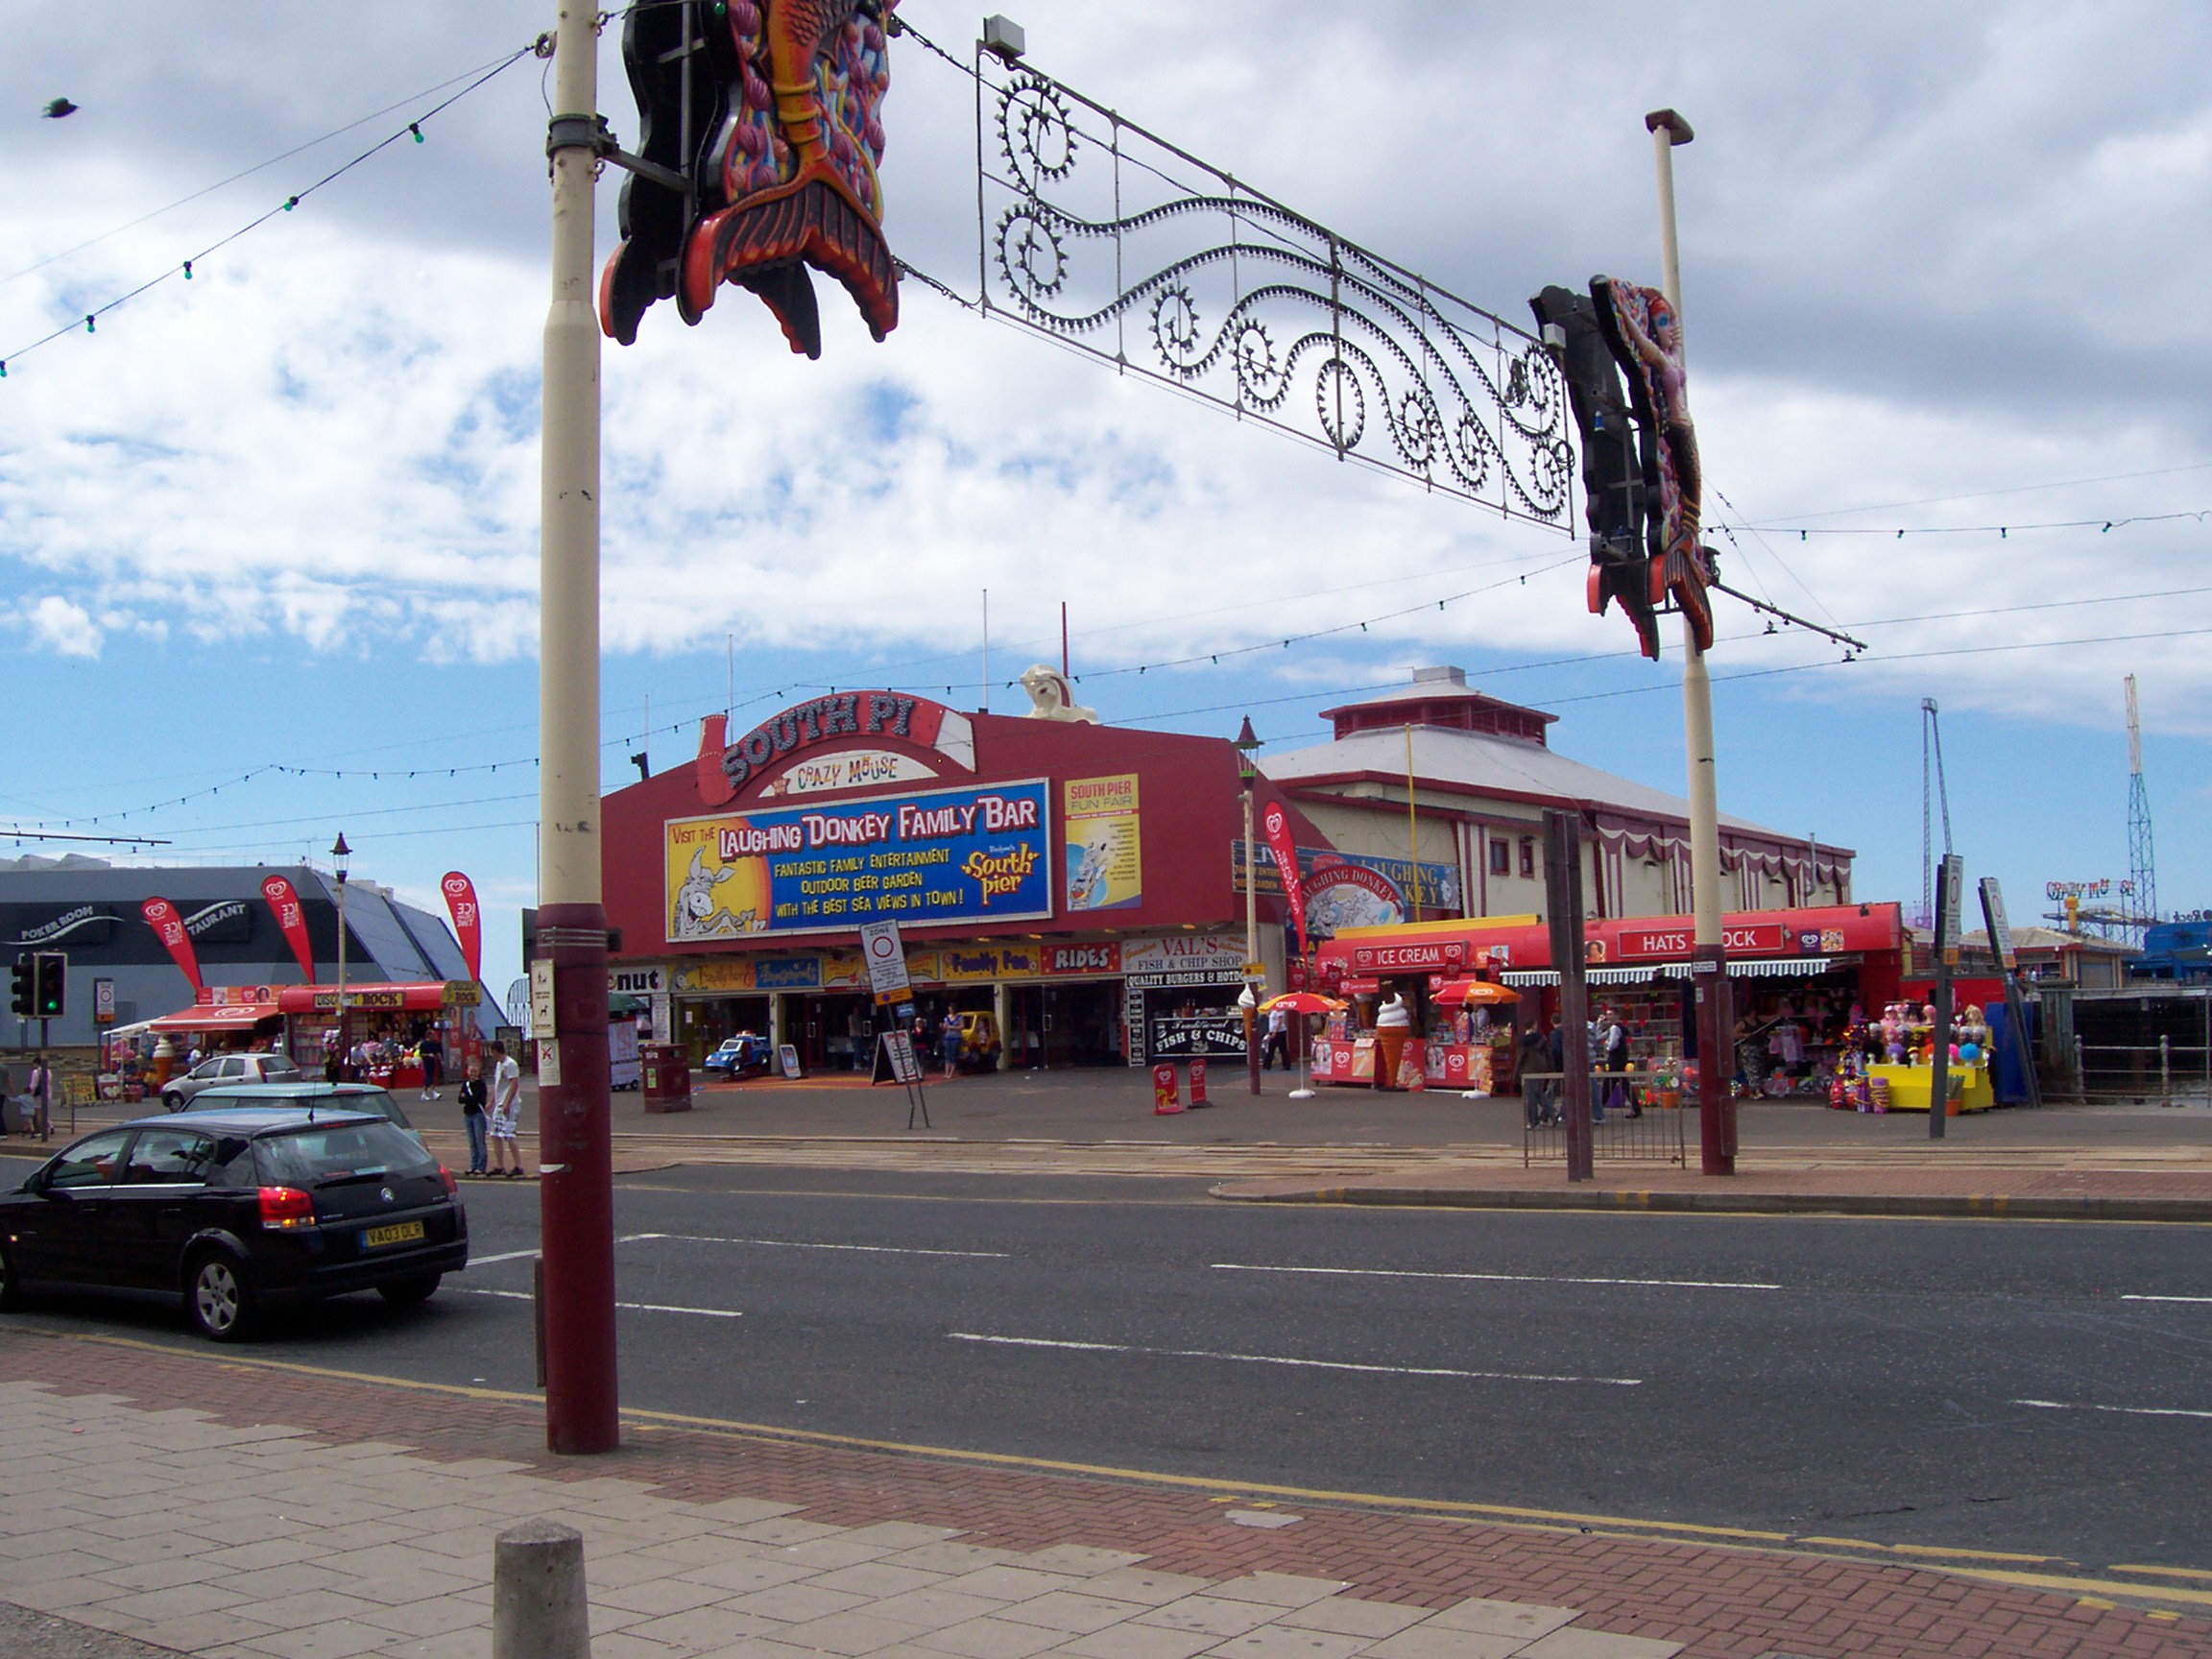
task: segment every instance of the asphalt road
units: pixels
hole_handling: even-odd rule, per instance
[[[1865,1540],[2212,1571],[2203,1471],[2212,1457],[2212,1228],[1236,1207],[1170,1184],[894,1176],[723,1167],[624,1178],[616,1200],[624,1402],[633,1407],[1159,1473]],[[538,1227],[534,1187],[468,1186],[476,1263],[423,1309],[398,1310],[359,1296],[285,1322],[259,1350],[294,1363],[523,1390],[533,1385],[529,1261]],[[16,1316],[51,1328],[91,1327],[196,1347],[179,1318],[74,1303]]]

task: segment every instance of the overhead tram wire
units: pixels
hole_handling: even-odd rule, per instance
[[[534,47],[526,45],[477,76],[466,85],[337,168],[192,255],[22,347],[0,358],[0,379],[7,378],[8,365],[65,336],[80,332],[96,333],[96,321],[180,275],[189,281],[198,263],[283,214],[398,141],[412,136],[421,142],[421,126],[485,85],[517,62],[533,55]]]
[[[37,260],[0,278],[0,287],[65,259],[295,156],[317,148],[351,131],[493,68],[504,67],[509,60],[502,58],[466,70],[293,147],[101,233]]]
[[[419,766],[326,767],[267,762],[211,785],[132,808],[37,819],[36,828],[66,830],[119,822],[143,815],[169,811],[272,776],[392,782],[435,780],[442,774],[448,779],[538,765],[537,756],[521,756],[495,761]],[[2212,584],[2123,593],[2083,595],[2008,606],[1863,619],[1848,625],[1855,629],[1868,630],[2094,606],[2212,595]],[[1438,605],[1511,584],[1502,582],[1439,600],[1426,600],[1381,616],[1299,635],[1162,661],[1095,671],[1088,678],[1102,679],[1201,664],[1214,665],[1218,660],[1279,650],[1286,646],[1364,630],[1370,623],[1422,613]],[[1910,661],[1931,655],[1969,654],[1981,651],[2048,648],[2072,644],[2187,637],[2212,629],[2102,637],[2080,640],[2027,641],[2001,646],[1958,648],[1938,653],[1877,653],[1880,661]],[[1552,667],[1641,659],[1638,652],[1626,650],[1575,654],[1494,665],[1480,670],[1485,677],[1497,678]],[[614,751],[649,736],[680,733],[693,728],[699,715],[690,714],[646,733],[621,734],[601,740],[602,751]],[[825,682],[805,680],[755,689],[738,704],[739,708],[818,686],[830,689]],[[1719,677],[1727,680],[1840,664],[1826,661]],[[1789,637],[1786,630],[1772,637],[1758,633],[1721,637],[1721,643],[1750,643],[1766,637]],[[1582,558],[1579,553],[1546,569],[1526,574],[1541,574]],[[703,709],[711,714],[729,706],[719,698]],[[1647,687],[1632,687],[1624,691],[1586,694],[1590,696],[1627,695]],[[1218,710],[1203,709],[1180,711],[1188,714]],[[1659,688],[1672,682],[1653,682],[1651,688]],[[1140,721],[1172,716],[1138,716]],[[1583,701],[1580,695],[1558,701]]]

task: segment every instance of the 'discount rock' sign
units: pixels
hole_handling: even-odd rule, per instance
[[[907,926],[1044,919],[1052,915],[1046,783],[1031,781],[799,808],[688,818],[665,824],[666,939],[671,943],[854,929],[866,923],[893,918]]]

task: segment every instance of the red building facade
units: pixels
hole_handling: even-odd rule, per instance
[[[1225,739],[1123,730],[1066,719],[971,714],[906,693],[862,689],[793,705],[733,739],[719,716],[704,722],[697,760],[608,796],[604,805],[604,902],[619,939],[615,988],[650,998],[659,1029],[703,1055],[725,1035],[747,1029],[793,1046],[810,1070],[869,1065],[879,1022],[857,946],[863,923],[898,921],[918,1007],[926,1018],[977,1008],[995,1012],[1007,1065],[1137,1064],[1176,1054],[1242,1052],[1237,1008],[1247,958],[1244,900],[1236,859],[1244,826],[1238,753]],[[1281,987],[1281,902],[1267,895],[1259,902],[1262,953]],[[1301,844],[1325,845],[1311,824],[1286,803]],[[1280,798],[1262,777],[1256,781],[1258,808]]]

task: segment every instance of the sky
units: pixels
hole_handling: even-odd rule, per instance
[[[1857,895],[1919,902],[1924,697],[1939,702],[1952,840],[1973,877],[2001,876],[2016,924],[2045,908],[2044,883],[2128,876],[2128,776],[2122,677],[2138,677],[2162,909],[2212,904],[2210,576],[2212,312],[2192,301],[2212,236],[2212,13],[2186,3],[1687,4],[1654,14],[1622,5],[1023,4],[1030,64],[1307,216],[1521,327],[1538,287],[1660,275],[1649,108],[1679,108],[1697,136],[1674,154],[1691,393],[1709,489],[1706,524],[1728,582],[1868,642],[1859,660],[1722,599],[1713,665],[1722,809],[1857,853]],[[430,114],[551,22],[541,7],[398,0],[344,13],[254,0],[215,8],[21,0],[0,23],[0,853],[102,850],[38,832],[159,837],[115,856],[213,862],[318,858],[343,830],[357,873],[435,909],[441,873],[468,870],[488,907],[487,977],[498,990],[519,970],[517,912],[535,893],[539,356],[547,288],[544,64],[528,56]],[[907,283],[899,326],[881,346],[826,282],[822,361],[792,357],[759,303],[730,288],[694,329],[662,305],[605,359],[603,762],[609,788],[693,753],[699,715],[734,704],[742,723],[828,685],[889,685],[1011,712],[1021,667],[1058,659],[1063,603],[1080,698],[1111,722],[1230,735],[1249,711],[1268,754],[1320,740],[1319,710],[1430,663],[1459,663],[1481,689],[1555,711],[1558,749],[1654,786],[1683,788],[1678,637],[1647,664],[1622,617],[1587,614],[1576,537],[1353,465]],[[893,251],[969,300],[978,285],[975,87],[912,38],[894,40],[883,184]],[[900,15],[965,61],[977,19],[938,0],[903,0]],[[625,140],[637,132],[614,27],[601,43],[601,108]],[[617,174],[598,189],[600,258],[616,241]]]

